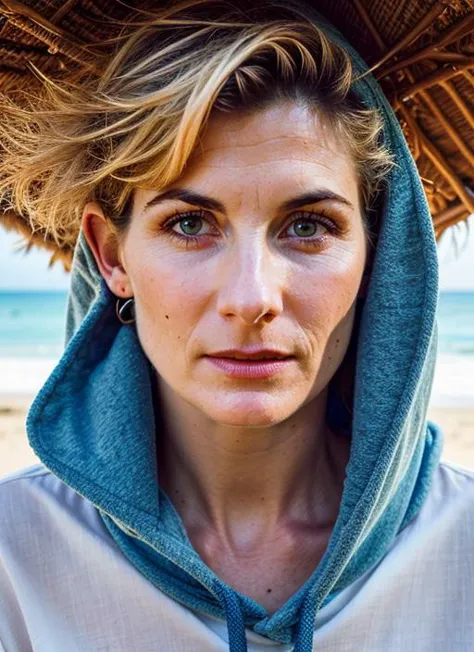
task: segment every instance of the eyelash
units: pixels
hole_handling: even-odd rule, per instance
[[[185,242],[187,247],[191,244],[199,244],[203,238],[207,237],[207,235],[200,236],[192,235],[183,235],[172,230],[174,225],[189,217],[196,217],[207,221],[205,217],[205,212],[201,210],[192,210],[194,211],[176,212],[173,217],[168,220],[162,225],[161,229],[165,231],[168,237],[181,243]],[[322,224],[330,234],[336,235],[341,232],[337,225],[331,220],[319,213],[304,211],[299,211],[293,214],[295,218],[288,227],[296,222],[301,221],[311,222],[317,225]],[[316,248],[321,246],[324,242],[327,236],[326,232],[323,236],[307,238],[295,236],[291,237],[290,239],[303,243],[303,246]],[[317,220],[313,217],[317,215]]]

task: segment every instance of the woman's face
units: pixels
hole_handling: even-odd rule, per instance
[[[366,245],[356,172],[345,143],[337,140],[332,130],[314,112],[292,103],[282,103],[249,115],[218,114],[212,117],[201,143],[181,178],[159,195],[155,190],[137,190],[130,225],[121,245],[120,256],[129,287],[135,298],[138,335],[144,350],[160,377],[176,394],[214,421],[230,425],[267,426],[283,421],[324,390],[344,357],[351,335],[357,297],[366,261]],[[207,358],[220,350],[245,347],[277,349],[294,357],[268,378],[235,378]]]

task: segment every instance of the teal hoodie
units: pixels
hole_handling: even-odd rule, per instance
[[[159,409],[159,399],[153,396],[151,367],[143,352],[134,327],[119,324],[115,312],[115,299],[102,279],[83,235],[79,237],[74,258],[67,321],[67,347],[59,363],[36,398],[28,415],[27,428],[30,444],[46,467],[96,507],[112,538],[132,564],[161,591],[190,609],[227,620],[230,652],[247,651],[245,626],[276,642],[293,643],[295,652],[311,651],[316,612],[381,560],[397,536],[416,516],[424,502],[442,452],[442,436],[438,428],[426,420],[436,354],[437,256],[431,218],[419,176],[396,118],[374,78],[369,74],[354,87],[366,105],[379,108],[384,118],[384,138],[397,163],[390,174],[383,202],[380,232],[368,293],[362,308],[358,340],[351,450],[339,513],[326,552],[309,580],[271,617],[261,605],[222,582],[194,551],[179,515],[159,484],[156,455],[155,409]],[[340,34],[319,17],[315,17],[331,38],[342,44],[350,53],[358,73],[367,70],[365,65]]]

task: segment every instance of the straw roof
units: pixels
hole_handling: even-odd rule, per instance
[[[474,0],[312,0],[314,4],[349,40],[373,69],[398,117],[418,167],[427,194],[437,238],[449,227],[474,214]],[[0,0],[0,92],[10,94],[38,83],[30,68],[32,64],[50,76],[75,74],[87,68],[92,75],[97,67],[91,63],[90,48],[110,39],[123,26],[119,23],[130,18],[136,6],[142,9],[157,6],[159,0],[135,3],[129,0],[77,0]],[[0,224],[23,234],[28,246],[48,247],[53,253],[53,260],[61,259],[68,268],[78,232],[65,234],[60,245],[45,238],[39,230],[32,234],[29,224],[19,216],[11,213],[0,215]]]

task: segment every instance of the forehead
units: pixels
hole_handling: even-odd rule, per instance
[[[355,170],[351,153],[348,146],[324,117],[316,111],[292,102],[280,103],[252,113],[230,114],[218,113],[211,116],[206,130],[188,163],[186,172],[197,172],[206,168],[243,168],[272,167],[279,163],[302,165],[317,168],[332,175],[354,175]]]
[[[298,195],[327,190],[343,197],[361,214],[360,186],[355,164],[347,142],[339,136],[327,120],[314,109],[309,109],[294,102],[282,102],[251,113],[214,113],[186,165],[183,173],[168,186],[159,188],[159,194],[178,188],[215,198],[230,211],[252,209],[265,202],[266,210],[273,212],[275,206],[282,205]],[[134,190],[134,212],[141,212],[146,204],[157,196],[158,188],[144,187]]]

